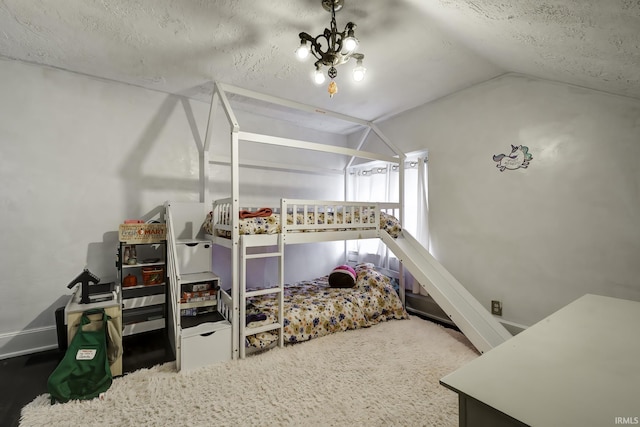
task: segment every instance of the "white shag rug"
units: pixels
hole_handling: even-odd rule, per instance
[[[40,395],[22,409],[20,427],[43,426],[306,426],[458,426],[458,396],[438,383],[441,378],[477,357],[477,353],[462,334],[413,316],[408,320],[393,320],[364,329],[344,332],[273,350],[241,360],[225,362],[186,372],[177,373],[173,362],[137,371],[115,379],[103,399],[50,405],[48,394]]]

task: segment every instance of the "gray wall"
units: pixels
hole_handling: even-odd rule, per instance
[[[493,298],[504,302],[503,319],[528,326],[586,293],[591,293],[640,301],[640,199],[640,101],[562,84],[510,74],[464,90],[381,123],[380,128],[405,151],[427,148],[429,152],[429,190],[431,249],[434,256],[488,309]],[[533,159],[527,169],[499,171],[491,156],[510,151],[511,144],[528,146]]]

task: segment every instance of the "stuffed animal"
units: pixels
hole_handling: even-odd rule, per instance
[[[356,275],[355,270],[351,267],[347,265],[340,265],[333,270],[329,276],[328,280],[330,287],[339,288],[351,288],[355,286],[356,280]]]

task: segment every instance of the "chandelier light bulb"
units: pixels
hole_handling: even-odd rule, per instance
[[[343,48],[345,52],[351,52],[358,48],[358,41],[355,37],[351,36],[344,39]]]
[[[314,82],[319,85],[323,84],[325,81],[325,76],[321,69],[319,68],[315,70],[314,77]]]
[[[363,80],[366,72],[366,68],[363,66],[361,61],[358,61],[356,66],[353,70],[353,77],[356,82],[359,82]]]
[[[307,58],[310,52],[309,46],[306,43],[306,41],[302,41],[300,45],[296,50],[296,55],[298,59],[303,60]]]

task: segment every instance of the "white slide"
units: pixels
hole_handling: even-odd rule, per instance
[[[402,263],[405,267],[430,295],[461,331],[482,354],[513,337],[451,274],[412,236],[404,230],[401,235],[396,238],[391,237],[388,233],[381,231],[381,239]]]

